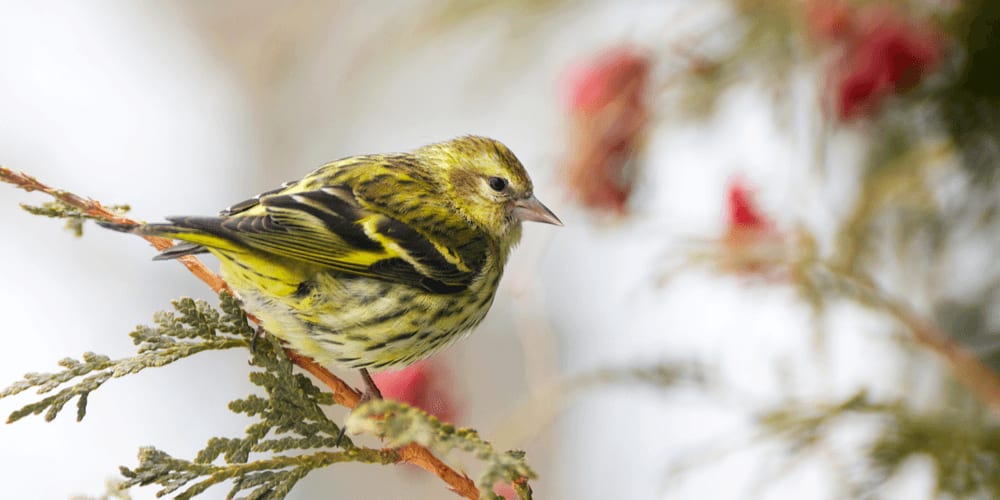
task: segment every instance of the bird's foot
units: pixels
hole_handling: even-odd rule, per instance
[[[382,399],[382,394],[367,370],[368,369],[362,368],[360,372],[365,385],[365,390],[362,395],[359,404],[369,401],[374,400]]]
[[[253,365],[254,361],[256,346],[258,338],[266,334],[266,332],[262,327],[258,326],[254,331],[249,348],[250,354],[248,361],[248,364]]]
[[[368,401],[382,399],[381,393],[374,381],[367,370],[363,368],[360,371],[365,387],[365,389],[361,396],[358,405],[362,404]],[[346,426],[342,426],[335,442],[335,446],[339,447],[346,430]]]

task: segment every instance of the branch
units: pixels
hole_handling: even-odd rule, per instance
[[[931,321],[922,317],[907,306],[900,304],[888,304],[888,309],[894,317],[908,328],[919,343],[939,354],[949,366],[954,377],[991,409],[995,416],[1000,417],[1000,376],[989,368],[969,349],[952,339],[950,335],[939,328]]]
[[[53,188],[24,173],[17,173],[5,167],[0,166],[0,181],[8,183],[28,192],[37,191],[42,192],[69,206],[79,209],[88,217],[116,223],[134,224],[139,222],[132,219],[121,216],[107,209],[98,201],[80,196],[68,191]],[[453,491],[466,498],[475,500],[479,498],[479,490],[471,479],[457,472],[432,454],[426,447],[413,443],[398,449],[399,461],[413,464],[435,474],[449,485]],[[337,403],[351,409],[358,405],[361,393],[325,368],[316,363],[312,359],[290,351],[286,351],[293,363],[310,373],[331,390]],[[193,256],[185,256],[178,259],[191,272],[217,293],[229,289],[224,280]],[[160,251],[173,246],[173,242],[169,239],[147,236],[142,236]],[[257,319],[248,314],[248,318],[256,323]]]
[[[91,218],[109,221],[114,223],[137,224],[135,220],[121,216],[107,209],[99,201],[82,197],[71,192],[53,188],[40,182],[35,178],[24,173],[17,173],[5,167],[0,166],[0,180],[13,185],[28,192],[37,191],[45,193],[65,204],[77,208]],[[221,278],[193,256],[185,256],[177,259],[197,277],[207,284],[217,294],[223,290],[228,290],[228,286]],[[150,236],[142,236],[148,241],[159,251],[166,249],[174,245],[170,239]]]
[[[852,298],[861,304],[875,308],[889,315],[906,327],[918,345],[935,353],[942,358],[957,381],[964,386],[982,403],[989,408],[994,416],[1000,418],[1000,375],[989,368],[971,351],[928,319],[913,310],[910,306],[881,289],[871,280],[859,274],[846,270],[845,266],[828,264],[818,259],[813,241],[802,233],[795,241],[799,248],[764,247],[762,252],[759,246],[738,249],[737,258],[752,255],[752,263],[760,270],[781,270],[797,283],[805,299],[816,306],[822,300],[821,291],[829,289]],[[706,250],[694,253],[691,258],[692,262],[727,262],[733,258],[733,250],[720,251],[710,247]]]
[[[416,443],[411,443],[399,449],[399,458],[401,462],[410,463],[438,476],[450,486],[453,491],[466,498],[479,499],[479,492],[474,482],[466,476],[458,473],[435,456],[426,448]],[[307,371],[332,390],[334,399],[337,403],[353,410],[360,402],[361,393],[347,384],[310,358],[286,349],[286,353],[293,363]]]
[[[480,497],[479,492],[474,482],[467,476],[460,474],[432,454],[427,448],[416,443],[411,443],[398,450],[400,461],[413,464],[431,473],[436,475],[448,484],[454,492],[463,497],[475,500]]]
[[[353,388],[348,384],[325,368],[320,365],[310,358],[297,353],[289,349],[285,349],[285,353],[293,363],[311,374],[329,388],[332,392],[335,402],[341,405],[351,409],[355,408],[358,404],[361,396],[361,392]]]
[[[454,471],[442,469],[443,464],[438,464],[436,459],[429,463],[425,462],[424,455],[429,447],[440,453],[447,453],[453,449],[459,449],[474,455],[490,465],[482,473],[478,482],[479,491],[488,493],[497,482],[524,483],[525,489],[523,498],[530,498],[530,488],[526,488],[526,481],[536,476],[524,459],[524,452],[515,450],[498,453],[490,443],[481,439],[475,429],[457,428],[441,421],[421,410],[393,400],[371,400],[353,410],[344,425],[350,433],[368,432],[380,437],[393,447],[400,447],[400,456],[407,456],[411,462],[437,474],[453,475]],[[467,477],[454,475],[453,479],[457,482],[469,481]],[[468,493],[478,499],[477,490],[473,487]]]
[[[355,448],[338,452],[321,451],[308,454],[280,455],[252,462],[229,464],[223,466],[202,462],[177,459],[157,448],[141,448],[139,455],[140,465],[135,469],[121,468],[122,475],[127,479],[121,486],[160,484],[164,486],[156,496],[174,495],[178,500],[187,500],[224,481],[233,480],[233,485],[226,498],[235,498],[238,493],[249,490],[249,495],[239,498],[283,498],[295,484],[313,470],[336,463],[349,462],[391,464],[396,461],[396,452],[363,448]]]
[[[963,385],[991,410],[994,416],[1000,417],[1000,376],[985,365],[975,354],[938,327],[934,322],[921,316],[909,306],[888,296],[885,292],[869,281],[822,264],[812,265],[811,272],[807,271],[813,283],[819,286],[830,282],[848,294],[856,297],[863,303],[876,306],[887,312],[909,330],[917,343],[939,355],[945,361],[956,380]]]

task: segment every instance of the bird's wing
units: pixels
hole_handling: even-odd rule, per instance
[[[441,216],[443,207],[428,205],[427,194],[433,192],[425,182],[404,176],[393,175],[374,183],[365,183],[359,188],[342,185],[315,186],[305,183],[275,193],[262,196],[243,210],[220,220],[223,231],[251,248],[298,261],[358,275],[375,277],[419,287],[438,293],[454,293],[464,290],[481,271],[486,259],[487,244],[460,215],[451,213]]]

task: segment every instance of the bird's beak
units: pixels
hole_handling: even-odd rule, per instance
[[[513,213],[520,221],[532,221],[546,223],[560,226],[564,226],[557,216],[540,202],[533,196],[528,198],[519,200],[514,204]]]

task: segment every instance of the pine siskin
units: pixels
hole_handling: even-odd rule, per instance
[[[370,392],[378,393],[366,370],[407,366],[451,344],[481,321],[491,305],[511,248],[520,240],[522,220],[562,225],[558,218],[534,197],[532,183],[521,163],[505,145],[489,138],[468,136],[403,153],[349,157],[328,164],[302,178],[223,210],[218,217],[167,217],[169,223],[130,225],[104,223],[105,227],[124,232],[170,238],[186,242],[162,252],[156,260],[208,252],[220,259],[222,276],[265,330],[287,342],[293,349],[320,362],[361,369]]]

